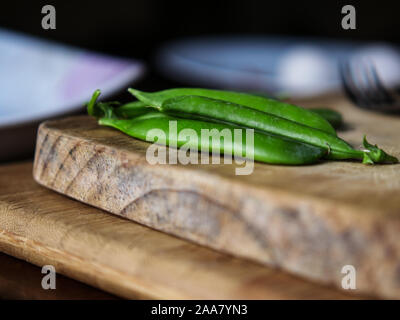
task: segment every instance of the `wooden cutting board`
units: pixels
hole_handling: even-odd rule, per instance
[[[42,187],[33,180],[31,162],[0,166],[0,251],[28,261],[41,267],[49,264],[55,266],[57,273],[63,274],[125,298],[198,299],[343,299],[354,298],[336,290],[302,280],[279,271],[250,262],[232,257],[154,230],[79,202]],[[36,275],[33,271],[13,270],[4,265],[0,267],[0,291],[24,290],[24,298],[31,299],[37,297],[40,286],[42,275],[39,267]],[[39,296],[43,298],[66,297],[65,282],[57,276],[57,290]],[[13,282],[10,273],[17,275],[21,271],[19,282]],[[29,288],[22,286],[23,281],[28,282]],[[106,298],[105,294],[97,297]]]
[[[400,299],[400,165],[386,165],[368,166],[353,162],[328,162],[307,166],[278,166],[256,163],[253,174],[246,176],[235,176],[234,165],[150,165],[144,157],[149,144],[129,137],[113,129],[98,126],[93,118],[82,116],[44,123],[39,128],[34,168],[34,178],[40,184],[78,200],[151,227],[221,251],[283,269],[312,280],[340,287],[344,276],[341,272],[344,265],[352,265],[356,271],[357,291]],[[370,113],[353,107],[343,99],[337,98],[302,104],[332,107],[345,114],[346,128],[340,135],[356,146],[360,145],[363,134],[368,133],[369,141],[400,157],[400,118]]]

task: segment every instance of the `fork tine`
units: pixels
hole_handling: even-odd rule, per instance
[[[373,63],[370,63],[367,68],[369,77],[371,80],[371,82],[376,89],[376,95],[380,97],[381,104],[393,104],[395,101],[391,94],[387,91],[382,82],[379,76]]]
[[[363,90],[363,85],[362,80],[360,83],[360,78],[357,72],[352,68],[352,64],[348,62],[343,62],[340,66],[340,75],[345,92],[349,98],[354,104],[370,108],[371,103],[370,99],[366,95],[365,90]]]
[[[379,109],[383,111],[399,111],[399,104],[396,105],[397,97],[393,95],[394,92],[389,91],[381,80],[374,64],[369,60],[359,60],[355,61],[346,61],[339,64],[339,72],[343,87],[346,94],[352,102],[359,106],[371,109]]]
[[[357,88],[354,84],[352,75],[351,74],[350,66],[348,62],[343,62],[339,64],[339,72],[340,76],[343,86],[345,92],[349,99],[356,105],[363,104],[359,96]]]
[[[371,64],[365,61],[361,61],[358,63],[360,74],[363,86],[360,85],[366,98],[367,102],[369,106],[378,106],[384,103],[382,93],[377,85],[376,80],[371,72]]]

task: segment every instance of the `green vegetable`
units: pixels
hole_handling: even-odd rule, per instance
[[[218,129],[222,134],[223,130],[229,130],[229,135],[234,138],[234,129],[243,129],[237,126],[215,123],[189,119],[183,119],[156,112],[152,112],[132,119],[116,119],[104,117],[99,119],[99,124],[113,127],[133,137],[151,142],[155,142],[148,138],[149,131],[156,128],[162,130],[166,136],[166,141],[157,141],[158,143],[180,147],[184,146],[194,148],[199,151],[205,146],[209,147],[202,151],[213,151],[217,150],[220,154],[239,155],[239,156],[246,155],[246,142],[242,143],[242,139],[238,141],[231,139],[224,140],[222,135],[217,135],[215,139],[202,135],[201,130],[207,129],[209,130]],[[295,141],[270,135],[255,132],[253,144],[254,146],[252,158],[257,161],[265,162],[275,164],[296,165],[314,163],[320,159],[324,153],[322,149]],[[177,135],[169,132],[170,121],[177,121],[177,133],[185,129],[189,129],[194,130],[198,139],[191,139],[181,134]],[[243,132],[243,141],[245,136]]]
[[[130,89],[140,100],[126,104],[122,106],[114,102],[108,103],[96,102],[100,91],[96,91],[88,105],[88,113],[98,118],[101,125],[111,126],[139,139],[146,140],[147,132],[155,127],[168,132],[168,125],[171,120],[177,121],[178,127],[178,133],[182,129],[192,129],[200,136],[200,129],[215,129],[220,130],[227,129],[233,137],[233,130],[239,128],[248,128],[255,129],[254,136],[254,159],[262,162],[286,164],[303,164],[316,162],[322,158],[337,160],[346,159],[358,159],[368,164],[379,163],[396,163],[398,159],[389,155],[379,148],[368,143],[364,136],[364,146],[367,150],[357,150],[335,135],[326,132],[282,117],[245,106],[227,101],[199,96],[185,95],[167,99],[162,99],[156,95],[144,93]],[[210,143],[222,154],[242,154],[245,147],[235,141],[229,144],[218,142]],[[180,139],[168,133],[165,143],[172,146],[191,145],[195,144],[199,148],[210,145],[208,141],[199,140],[194,142]]]
[[[336,135],[334,128],[323,118],[310,111],[297,106],[257,95],[252,95],[244,93],[228,91],[206,89],[194,88],[179,88],[166,90],[153,93],[146,93],[130,88],[127,90],[141,101],[155,107],[161,107],[162,103],[169,99],[181,96],[193,95],[206,97],[221,100],[238,104],[254,109],[271,114],[327,132]]]
[[[132,118],[137,116],[142,115],[150,111],[154,111],[155,110],[149,108],[149,107],[146,103],[139,101],[135,101],[122,105],[115,109],[115,113],[118,117],[125,118]]]
[[[222,121],[258,130],[264,133],[268,133],[282,136],[316,146],[325,149],[328,159],[363,159],[365,155],[363,151],[353,149],[350,145],[336,136],[330,134],[283,118],[233,103],[199,96],[181,96],[166,100],[157,109],[161,112],[181,117],[199,116],[210,120],[214,120]],[[146,102],[154,105],[149,99]]]
[[[335,110],[323,108],[313,108],[309,110],[317,114],[327,120],[335,129],[340,127],[343,123],[343,119],[341,114]]]
[[[100,94],[100,90],[96,90],[93,94],[91,99],[87,107],[88,114],[97,117],[122,118],[132,118],[146,113],[153,110],[149,108],[147,104],[140,101],[131,102],[121,106],[119,102],[106,102],[108,103],[96,102]]]

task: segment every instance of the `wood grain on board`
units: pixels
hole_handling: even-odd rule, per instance
[[[341,270],[346,265],[355,266],[358,291],[385,297],[400,298],[400,165],[383,165],[369,166],[354,162],[327,162],[306,166],[284,166],[255,163],[254,172],[246,176],[236,176],[233,164],[197,165],[151,165],[146,159],[146,151],[149,144],[129,137],[114,129],[99,126],[91,117],[81,116],[43,123],[38,133],[34,172],[34,179],[42,185],[78,200],[151,227],[233,255],[276,267],[315,281],[340,287],[343,276]],[[331,107],[343,113],[347,126],[338,134],[356,146],[360,146],[363,134],[367,132],[370,143],[376,143],[390,153],[400,157],[400,118],[376,114],[358,109],[342,99],[317,100],[314,105]]]
[[[196,299],[338,299],[355,298],[333,289],[305,281],[277,270],[244,260],[238,259],[149,228],[79,202],[42,187],[33,180],[31,162],[0,166],[0,251],[38,265],[54,265],[57,272],[125,298]],[[37,291],[33,292],[35,284],[39,287],[41,275],[34,275],[33,271],[28,272],[24,269],[12,270],[6,266],[0,266],[0,291],[9,287],[8,297],[15,297],[17,290],[25,290],[24,298],[55,298],[56,293],[38,295]],[[68,296],[59,292],[58,296],[65,298],[71,296],[78,297],[70,287]],[[65,288],[65,282],[58,278],[57,288]],[[12,281],[17,275],[21,272],[19,281]],[[98,299],[107,297],[99,294]],[[22,285],[26,281],[28,287]]]

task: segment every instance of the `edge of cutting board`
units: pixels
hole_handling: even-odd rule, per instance
[[[383,220],[375,208],[365,208],[324,198],[261,185],[245,179],[232,178],[225,170],[232,170],[231,166],[192,166],[150,165],[145,158],[147,143],[130,138],[115,130],[98,126],[92,118],[81,116],[43,123],[39,128],[33,173],[36,181],[44,186],[83,202],[148,226],[221,251],[283,269],[303,277],[340,288],[344,276],[341,272],[344,265],[353,265],[357,271],[357,288],[360,292],[394,298],[400,297],[400,244],[398,215],[390,215]],[[286,172],[291,169],[256,164],[255,174],[267,174],[271,169]]]

